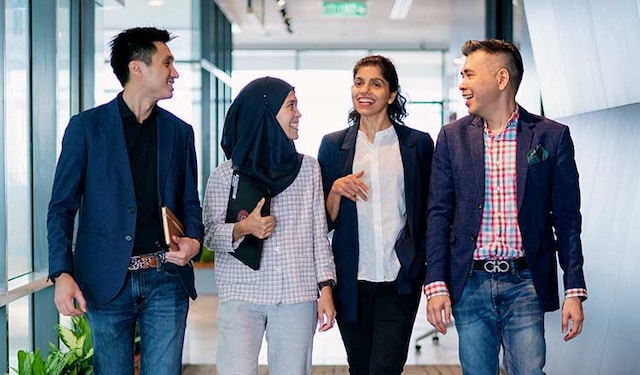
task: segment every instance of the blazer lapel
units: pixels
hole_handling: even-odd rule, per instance
[[[407,127],[403,126],[394,125],[395,130],[399,141],[399,147],[403,168],[406,215],[407,215],[407,223],[395,247],[396,254],[403,265],[408,266],[404,269],[408,270],[415,257],[415,250],[413,246],[404,241],[412,241],[412,235],[420,235],[412,233],[414,228],[413,224],[417,219],[414,217],[415,213],[413,202],[416,202],[415,196],[417,184],[415,180],[418,176],[414,173],[409,173],[413,168],[408,167],[418,165],[417,149],[413,140]]]
[[[157,107],[157,122],[156,126],[158,139],[158,148],[157,152],[158,168],[158,195],[161,205],[164,204],[164,192],[167,179],[169,172],[170,162],[172,158],[174,141],[174,127],[172,122],[165,116],[165,112],[161,109]]]
[[[402,126],[394,125],[395,130],[399,141],[399,148],[403,165],[403,170],[405,189],[405,206],[406,206],[408,222],[410,226],[413,222],[414,207],[411,203],[416,201],[414,192],[415,180],[417,176],[413,173],[409,173],[410,168],[407,166],[413,166],[418,164],[416,149],[413,141],[407,128]]]
[[[535,124],[529,121],[529,114],[522,108],[520,108],[519,120],[517,136],[516,167],[518,209],[521,207],[524,195],[528,169],[528,161],[527,156],[528,152],[532,147],[535,133],[534,132]]]
[[[118,99],[116,98],[105,106],[105,115],[101,117],[101,124],[108,147],[108,151],[113,157],[117,168],[122,179],[124,188],[130,193],[135,202],[135,195],[128,153],[125,140],[122,120],[118,104]]]
[[[342,176],[353,173],[353,163],[355,152],[355,146],[358,129],[358,125],[353,125],[348,128],[343,139],[343,142],[338,153],[338,164],[341,168]]]
[[[483,133],[484,123],[481,117],[477,117],[469,124],[468,129],[469,135],[468,140],[469,144],[467,145],[471,151],[471,164],[473,168],[476,187],[480,192],[480,194],[484,195],[485,183],[484,149],[484,138]]]

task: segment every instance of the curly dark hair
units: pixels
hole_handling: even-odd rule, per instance
[[[400,89],[398,75],[394,64],[386,57],[379,55],[372,55],[360,59],[355,65],[353,69],[353,77],[355,77],[360,68],[367,66],[377,66],[380,70],[383,77],[389,84],[390,91],[397,93],[395,100],[387,107],[387,113],[389,118],[393,124],[404,125],[404,119],[408,114],[405,107],[407,99],[401,94]],[[353,108],[349,114],[348,119],[349,125],[358,125],[361,115]]]
[[[137,60],[143,61],[147,65],[151,64],[153,54],[158,51],[153,42],[161,42],[166,43],[176,38],[167,31],[151,27],[138,27],[125,30],[120,33],[113,38],[110,43],[111,51],[111,56],[110,63],[114,73],[123,87],[129,81],[129,70],[128,65],[130,61]]]

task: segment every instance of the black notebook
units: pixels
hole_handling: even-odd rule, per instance
[[[261,216],[270,216],[270,190],[266,187],[235,170],[232,176],[231,187],[228,202],[226,218],[226,223],[235,223],[247,217],[253,210],[260,199],[265,198],[265,202],[261,210]],[[259,270],[263,240],[249,234],[244,239],[232,255],[254,270]]]

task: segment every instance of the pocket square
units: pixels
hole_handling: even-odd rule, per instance
[[[540,144],[538,144],[528,152],[527,156],[527,160],[529,165],[536,164],[544,161],[548,158],[549,154],[549,152]]]

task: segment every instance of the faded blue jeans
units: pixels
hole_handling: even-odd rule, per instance
[[[545,373],[541,370],[545,366],[546,346],[544,336],[544,312],[539,305],[529,269],[504,273],[489,273],[481,271],[470,271],[461,298],[452,308],[459,337],[459,355],[464,375],[497,375],[499,371],[499,356],[500,346],[504,351],[504,367],[509,375],[540,375]]]
[[[179,375],[182,370],[182,355],[189,299],[174,265],[165,264],[159,269],[153,268],[129,272],[123,288],[113,300],[104,304],[89,304],[87,314],[93,335],[94,351],[94,370],[96,375],[122,375],[133,374],[134,338],[136,321],[139,325],[141,340],[141,375]]]
[[[311,374],[313,338],[317,325],[317,300],[293,304],[262,305],[236,300],[219,302],[217,317],[218,333],[218,343],[216,361],[217,375],[258,375],[258,359],[263,338],[266,331],[268,366],[270,375],[300,375]]]

